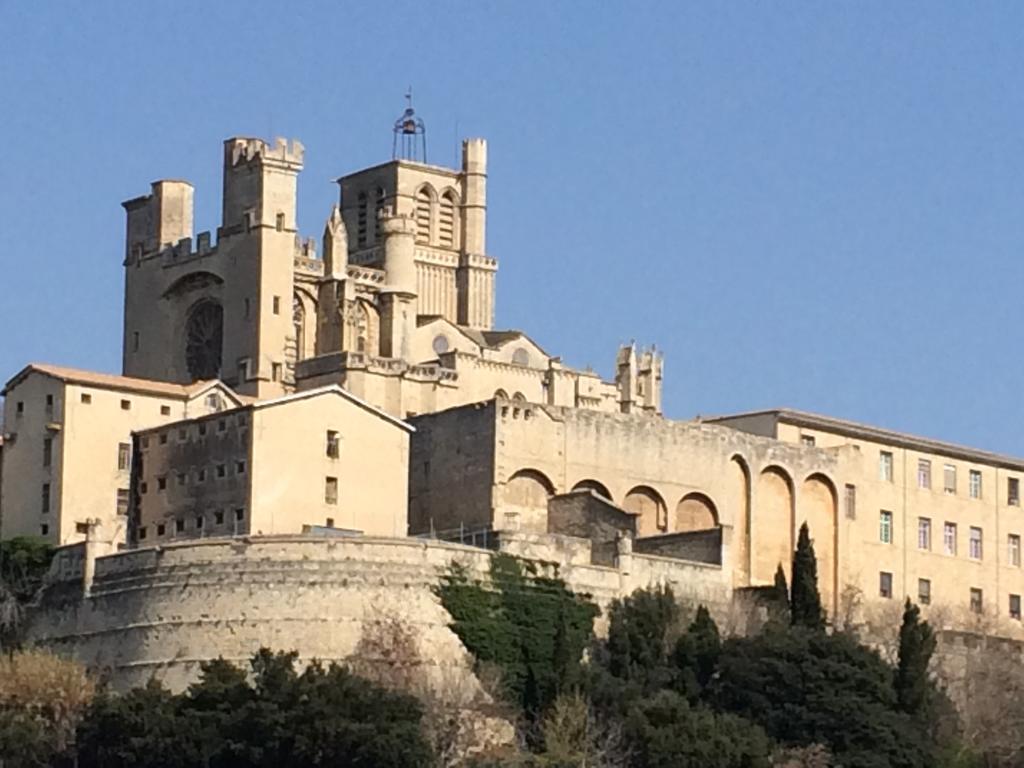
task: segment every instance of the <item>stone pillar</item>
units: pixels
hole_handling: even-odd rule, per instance
[[[381,314],[381,356],[409,361],[412,336],[416,328],[417,308],[417,286],[415,259],[415,222],[411,217],[386,215],[381,219],[381,232],[383,240],[385,283],[380,292]]]

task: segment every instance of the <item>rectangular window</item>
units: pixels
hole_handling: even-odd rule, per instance
[[[879,479],[884,482],[893,482],[893,453],[886,451],[881,451],[879,458]]]
[[[166,477],[162,476],[157,478],[157,487],[158,491],[166,490],[167,481]]]
[[[944,492],[947,494],[956,494],[956,466],[949,464],[945,464],[943,473],[944,481]]]
[[[157,525],[157,537],[163,537],[166,532],[166,525],[162,523]]]
[[[164,405],[160,405],[160,411],[161,415],[165,416],[169,416],[171,414],[171,410],[170,406]]]
[[[981,589],[977,588],[970,588],[970,607],[973,612],[978,613],[982,613],[983,607],[983,593]]]
[[[922,579],[918,579],[918,602],[923,605],[927,605],[930,604],[931,589],[931,583],[929,579]]]
[[[280,314],[280,296],[272,296],[272,308],[273,314],[278,315]]]
[[[338,498],[338,481],[336,477],[326,477],[325,482],[325,503],[334,505],[337,504]]]
[[[123,410],[131,410],[131,401],[127,399],[122,399],[120,402],[120,408]]]
[[[144,481],[139,483],[139,490],[142,495],[146,494],[148,489],[148,484]]]
[[[198,469],[196,477],[197,483],[201,483],[205,482],[206,478],[206,469]]]
[[[187,484],[187,473],[177,473],[177,483],[179,486],[183,486]]]
[[[24,414],[24,402],[19,400],[16,404],[16,415],[20,417]]]
[[[204,519],[202,515],[197,515],[195,518],[195,528],[198,530],[202,530],[204,526]]]
[[[127,443],[119,443],[118,448],[117,466],[119,471],[124,471],[130,469],[130,458],[131,446]]]
[[[147,530],[145,526],[141,526],[138,530],[138,540],[142,540],[146,539],[147,535]]]
[[[1007,489],[1007,504],[1011,506],[1020,506],[1020,497],[1019,478],[1008,478]]]
[[[91,404],[92,400],[92,396],[88,393],[82,393],[80,397],[81,404]]]
[[[800,438],[802,445],[809,447],[814,447],[816,444],[816,440],[815,436],[811,435],[802,434]]]
[[[283,368],[281,363],[272,363],[272,381],[281,381],[282,377]]]
[[[327,519],[326,517],[325,527],[329,528],[333,528],[335,527],[335,523],[334,518],[328,517]]]
[[[177,533],[184,532],[185,528],[185,521],[181,518],[177,518],[175,521],[175,532]]]
[[[1011,566],[1019,567],[1021,563],[1021,542],[1020,535],[1016,534],[1008,534],[1008,561]]]
[[[333,459],[339,458],[339,432],[332,430],[328,430],[326,434],[326,456]]]
[[[177,434],[179,442],[187,442],[187,428],[179,428]]]
[[[969,494],[971,498],[978,499],[982,499],[982,476],[980,470],[969,470]]]
[[[1009,614],[1012,619],[1019,620],[1021,619],[1021,596],[1018,594],[1009,594]]]
[[[159,440],[158,440],[161,445],[167,444],[168,440],[168,434],[165,432],[159,435]]]
[[[52,463],[52,438],[46,437],[43,442],[43,452],[42,463],[43,467],[50,467]]]
[[[200,423],[198,426],[198,433],[200,437],[204,437],[207,433],[207,427],[206,423]]]
[[[931,550],[931,522],[930,518],[921,517],[918,521],[918,548],[922,550]]]
[[[879,539],[882,543],[891,544],[893,540],[893,516],[891,511],[880,511],[879,524]]]
[[[944,554],[956,556],[957,552],[957,525],[954,523],[946,522],[944,525]]]
[[[245,298],[243,304],[244,302],[244,318],[249,320],[251,313],[251,302],[249,298]]]
[[[922,459],[918,459],[918,466],[917,477],[918,487],[924,489],[931,489],[931,464],[930,460]]]
[[[54,396],[51,394],[47,394],[45,397],[45,414],[48,416],[52,416],[54,404]]]
[[[227,423],[226,419],[219,419],[217,426],[217,431],[222,432],[226,431],[227,427]]]
[[[982,528],[971,526],[969,536],[969,558],[977,560],[981,560],[983,555],[982,544]]]
[[[42,536],[47,536],[49,532],[49,525],[44,523],[40,527],[40,531]]]
[[[222,478],[226,476],[226,465],[222,464],[218,464],[216,468],[216,474],[218,478]]]
[[[892,597],[892,573],[886,572],[880,572],[879,589],[879,596],[887,599]]]
[[[125,488],[118,488],[116,494],[116,515],[127,515],[128,513],[130,495],[129,494],[129,489]]]
[[[46,514],[50,512],[51,492],[51,487],[49,483],[43,483],[41,491],[41,513]]]
[[[245,474],[246,468],[246,461],[236,461],[236,474],[240,475]]]
[[[235,508],[235,520],[240,521],[244,520],[245,512],[244,508]]]
[[[217,510],[215,513],[215,524],[220,525],[224,524],[224,512],[221,510]]]
[[[856,519],[856,486],[852,484],[845,484],[845,511],[847,519]]]

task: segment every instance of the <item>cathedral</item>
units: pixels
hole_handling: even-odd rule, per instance
[[[681,422],[662,416],[662,358],[658,352],[630,344],[617,350],[611,380],[566,366],[523,331],[495,327],[498,260],[487,246],[487,144],[480,138],[465,139],[458,169],[426,163],[424,125],[410,107],[395,124],[392,159],[342,176],[320,240],[301,237],[296,226],[296,191],[305,151],[300,142],[236,137],[224,141],[221,222],[215,233],[193,233],[193,187],[185,180],[157,180],[148,194],[125,202],[123,367],[119,375],[31,362],[7,381],[0,455],[0,537],[38,535],[58,546],[70,573],[97,574],[129,567],[132,558],[220,540],[271,541],[275,536],[387,543],[390,558],[414,557],[409,542],[452,542],[478,548],[525,546],[540,559],[565,557],[613,594],[643,577],[676,585],[711,584],[730,593],[770,585],[780,565],[787,572],[800,528],[807,524],[818,558],[819,585],[831,622],[848,625],[913,599],[951,628],[967,628],[983,618],[1008,636],[1022,636],[1021,485],[1024,460],[785,407]]]

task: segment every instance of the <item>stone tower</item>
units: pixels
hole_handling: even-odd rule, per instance
[[[301,144],[278,139],[275,145],[253,138],[231,138],[224,143],[222,219],[214,246],[207,231],[192,241],[192,187],[184,181],[160,181],[153,184],[151,194],[123,203],[127,214],[123,374],[178,383],[219,377],[242,393],[260,397],[279,395],[289,388],[286,350],[293,334],[292,313],[294,258],[297,248],[295,215],[297,174],[302,169],[303,151]]]

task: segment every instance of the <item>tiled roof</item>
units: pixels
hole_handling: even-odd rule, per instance
[[[4,394],[30,374],[37,373],[53,377],[64,382],[117,390],[128,391],[186,399],[192,391],[203,388],[209,382],[199,382],[189,385],[184,385],[96,372],[47,364],[34,363],[28,365],[8,381],[3,392]]]

